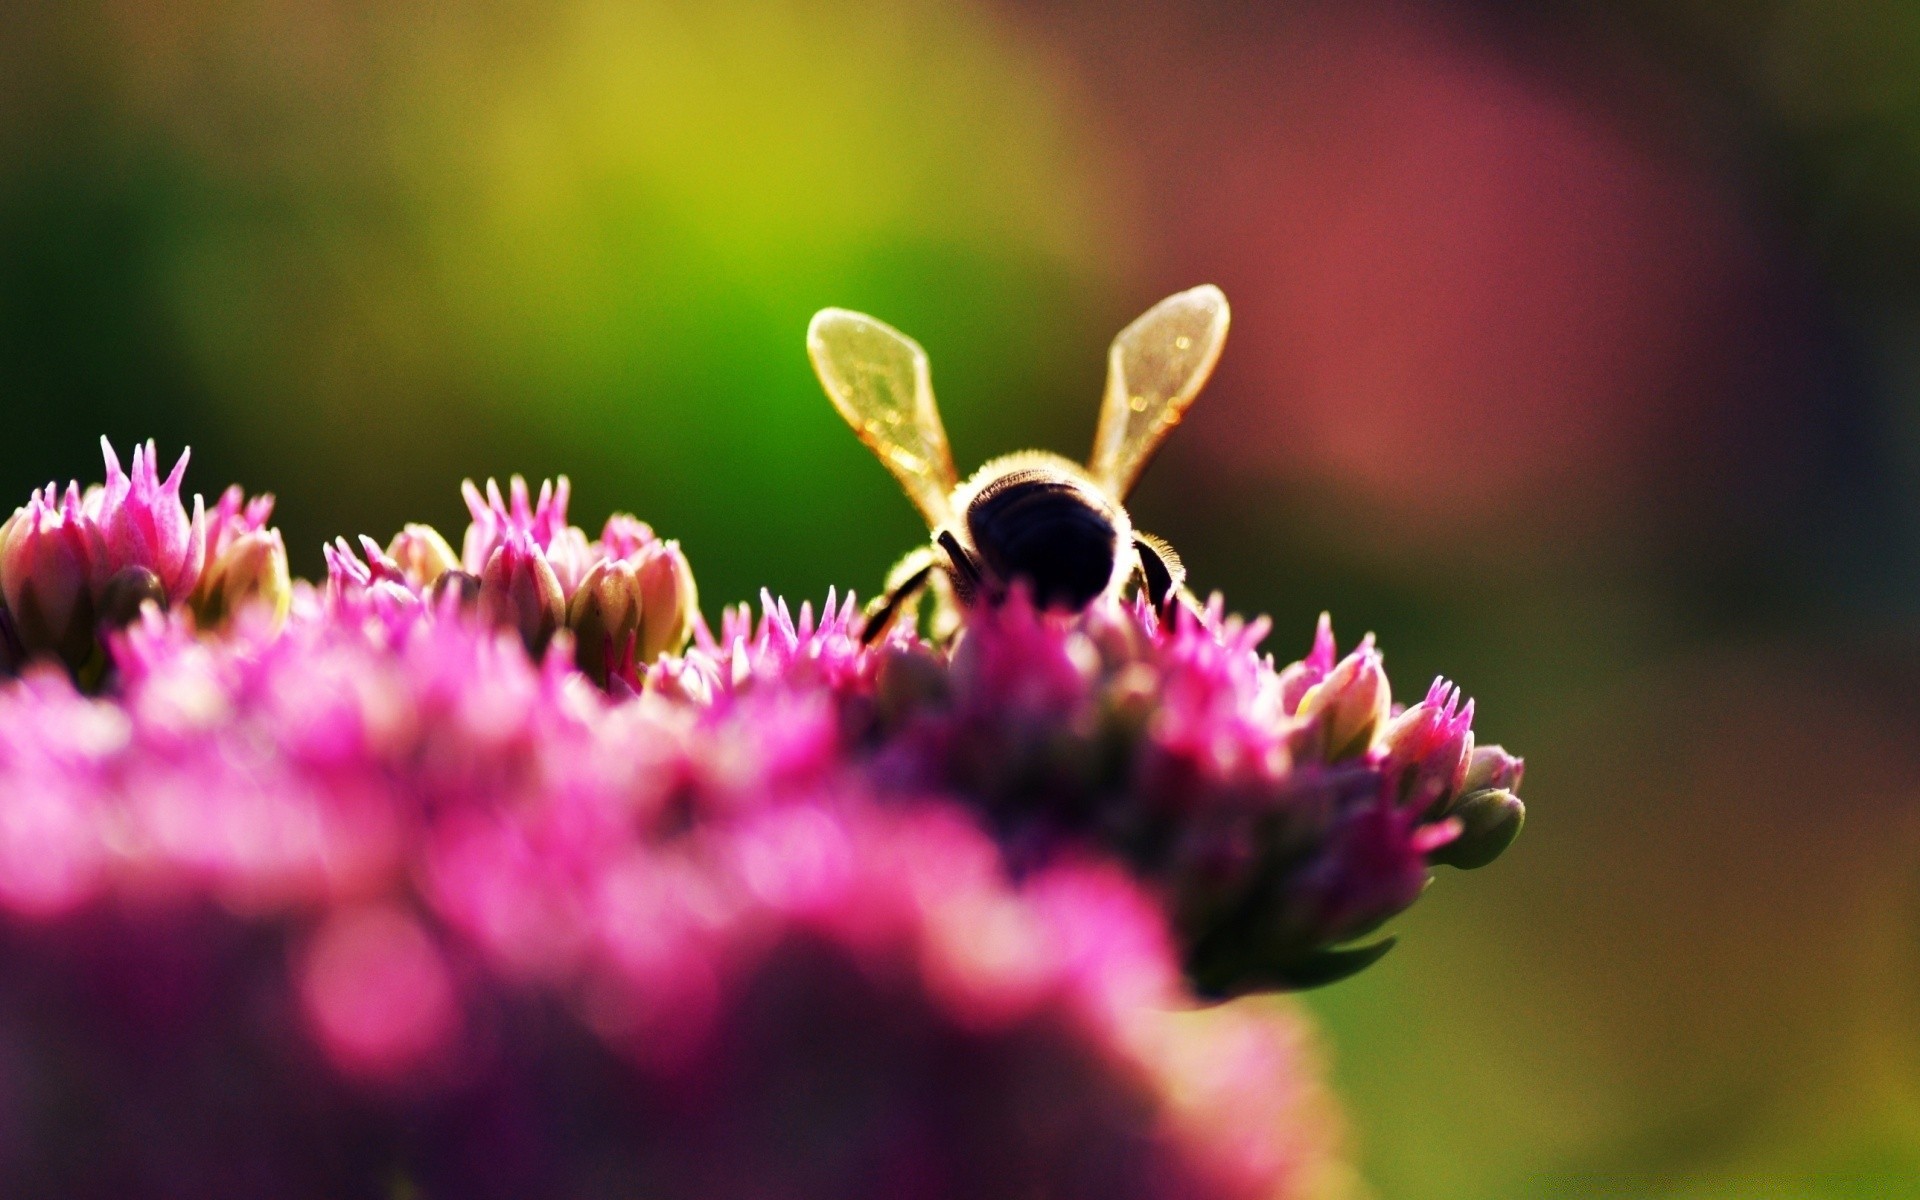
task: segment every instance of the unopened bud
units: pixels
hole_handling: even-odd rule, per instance
[[[1524,760],[1508,753],[1500,745],[1488,745],[1473,749],[1465,774],[1461,790],[1468,793],[1491,789],[1501,789],[1518,793],[1524,771]]]
[[[445,571],[428,591],[430,603],[437,609],[443,609],[449,605],[456,609],[469,609],[477,606],[481,592],[481,577],[457,569]]]
[[[636,645],[637,661],[650,663],[669,653],[676,653],[687,643],[698,608],[697,588],[691,568],[677,541],[667,541],[648,548],[640,554],[636,567],[641,599],[641,622]]]
[[[292,590],[286,551],[278,529],[262,529],[246,533],[233,540],[208,569],[196,593],[196,616],[203,628],[219,628],[243,607],[258,605],[270,613],[275,627],[284,621],[291,604]]]
[[[642,622],[642,593],[636,565],[628,561],[603,559],[589,571],[574,593],[568,607],[567,625],[575,634],[575,656],[580,669],[605,688],[611,676],[630,662]]]
[[[409,522],[390,542],[386,554],[398,567],[409,583],[423,593],[429,590],[448,572],[460,568],[459,558],[444,537],[430,525]]]
[[[1390,689],[1381,658],[1370,634],[1359,646],[1302,696],[1296,716],[1315,730],[1311,744],[1330,762],[1365,753],[1390,716]]]
[[[51,485],[12,517],[0,531],[0,592],[11,618],[14,634],[24,655],[52,654],[77,669],[94,649],[94,607],[88,584],[91,567],[89,528],[80,510],[77,490],[70,489],[64,503],[59,502]]]
[[[153,570],[139,566],[128,566],[116,571],[102,587],[98,607],[98,621],[102,628],[117,629],[133,623],[148,603],[164,608],[168,602],[163,582]]]
[[[597,550],[606,559],[635,559],[645,550],[659,541],[650,525],[629,514],[617,513],[609,517],[603,529]]]
[[[1485,866],[1498,858],[1517,837],[1524,823],[1525,813],[1524,805],[1516,795],[1504,789],[1488,789],[1473,792],[1462,798],[1449,812],[1449,817],[1459,822],[1460,832],[1458,837],[1428,854],[1428,862],[1462,869],[1473,869]]]
[[[493,552],[480,578],[479,609],[484,618],[495,624],[517,630],[530,652],[540,655],[565,619],[565,599],[556,575],[542,553],[525,534],[515,533]]]

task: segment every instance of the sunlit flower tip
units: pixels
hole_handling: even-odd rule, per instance
[[[197,495],[191,515],[181,501],[180,488],[191,452],[184,450],[164,483],[157,475],[157,458],[152,441],[135,447],[130,473],[124,470],[106,438],[101,439],[107,479],[101,488],[87,494],[87,512],[98,534],[100,552],[92,567],[95,588],[103,587],[107,578],[123,568],[137,566],[151,570],[160,581],[169,604],[184,602],[195,588],[205,557],[206,521],[203,502]]]
[[[1301,697],[1296,716],[1311,732],[1308,742],[1330,762],[1366,753],[1389,718],[1391,705],[1390,687],[1380,654],[1375,647],[1372,634]]]
[[[387,557],[393,561],[410,585],[423,592],[431,588],[447,571],[460,569],[461,561],[444,537],[430,525],[410,522],[391,541],[385,552]]]
[[[480,575],[479,608],[483,617],[496,625],[515,629],[531,652],[541,654],[566,618],[565,597],[553,569],[527,532],[514,529],[494,553]]]
[[[698,609],[697,588],[692,570],[677,541],[669,540],[652,546],[640,554],[636,568],[640,597],[640,626],[635,650],[639,661],[652,663],[665,654],[678,652],[688,641]]]
[[[1428,862],[1464,869],[1483,867],[1497,859],[1518,836],[1524,823],[1526,809],[1519,797],[1505,789],[1495,788],[1475,791],[1464,796],[1448,810],[1448,820],[1458,824],[1459,832],[1456,837],[1428,854]]]
[[[1472,751],[1460,790],[1468,793],[1491,789],[1503,789],[1517,793],[1520,787],[1524,771],[1524,760],[1505,751],[1502,746],[1496,744],[1477,747]]]
[[[1278,689],[1283,712],[1292,715],[1297,711],[1302,699],[1309,690],[1323,679],[1335,666],[1336,646],[1331,624],[1330,614],[1323,612],[1319,617],[1311,650],[1305,659],[1288,665],[1278,673]]]
[[[93,551],[91,528],[81,511],[78,487],[70,487],[63,502],[51,483],[42,491],[34,493],[27,506],[17,511],[0,532],[0,593],[11,619],[13,633],[25,656],[53,655],[76,669],[91,655],[95,645],[93,599],[90,587]]]
[[[244,607],[258,606],[270,615],[275,627],[284,622],[292,601],[292,585],[285,547],[279,529],[260,529],[242,535],[227,546],[218,559],[211,563],[200,587],[196,591],[195,615],[202,628],[220,628]]]
[[[615,513],[609,517],[594,549],[601,558],[620,559],[635,558],[645,549],[658,543],[658,539],[650,525],[629,514]]]
[[[576,660],[582,671],[606,688],[611,676],[631,666],[642,623],[643,594],[636,563],[602,559],[587,574],[568,602],[567,625],[574,632]]]
[[[1404,711],[1388,723],[1380,739],[1386,758],[1385,767],[1391,777],[1396,777],[1402,803],[1422,814],[1461,793],[1472,748],[1473,701],[1462,703],[1459,689],[1437,678],[1425,699]]]

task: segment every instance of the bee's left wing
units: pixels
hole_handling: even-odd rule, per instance
[[[1229,324],[1229,309],[1224,293],[1210,284],[1167,297],[1125,328],[1111,343],[1106,391],[1089,467],[1094,478],[1116,499],[1123,499],[1173,427],[1177,424],[1211,374],[1220,356]]]
[[[807,342],[810,359],[833,404],[860,438],[895,476],[933,529],[952,519],[950,497],[959,480],[933,395],[927,355],[915,341],[873,317],[831,307],[816,314],[809,325]]]

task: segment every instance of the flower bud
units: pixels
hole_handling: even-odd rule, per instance
[[[1390,778],[1396,778],[1402,803],[1422,814],[1461,793],[1472,745],[1472,700],[1461,706],[1459,689],[1438,678],[1425,698],[1388,722],[1380,740],[1386,755],[1385,768]]]
[[[157,457],[152,442],[135,448],[131,473],[124,471],[109,442],[102,438],[107,480],[101,488],[88,492],[86,514],[96,527],[101,545],[92,571],[96,587],[104,587],[107,578],[124,567],[144,567],[160,579],[168,604],[184,602],[194,591],[205,559],[205,520],[203,504],[196,496],[194,513],[190,516],[180,500],[180,488],[190,453],[184,451],[164,483],[157,476]]]
[[[1312,730],[1308,745],[1330,762],[1364,754],[1389,718],[1391,701],[1389,685],[1381,657],[1370,634],[1361,645],[1302,695],[1296,716]]]
[[[1525,810],[1520,798],[1504,788],[1474,791],[1462,798],[1449,812],[1449,818],[1459,823],[1460,831],[1457,837],[1427,855],[1429,863],[1473,870],[1496,860],[1517,837],[1524,823]]]
[[[57,500],[54,486],[50,484],[7,522],[0,535],[0,590],[21,650],[27,656],[50,653],[77,670],[94,650],[94,607],[89,586],[92,564],[90,529],[81,511],[78,488],[69,488],[63,503]]]
[[[165,590],[159,578],[153,571],[141,566],[127,566],[114,573],[101,588],[97,614],[100,627],[117,630],[134,622],[146,604],[151,603],[164,608],[166,604]]]
[[[1302,700],[1309,690],[1324,679],[1334,669],[1336,648],[1331,626],[1330,614],[1323,612],[1318,621],[1313,645],[1307,657],[1284,668],[1278,673],[1277,682],[1283,711],[1290,715],[1297,713]]]
[[[692,570],[677,541],[666,541],[647,548],[640,556],[637,565],[641,621],[636,647],[637,661],[651,663],[667,653],[677,653],[687,642],[698,607],[697,590]]]
[[[609,517],[603,529],[597,549],[601,556],[612,559],[633,559],[650,546],[658,544],[658,540],[650,525],[629,514],[616,513]]]
[[[258,604],[266,607],[276,627],[284,621],[291,605],[292,589],[286,551],[278,529],[263,529],[244,534],[235,539],[210,566],[196,593],[196,617],[203,628],[219,628],[243,607]]]
[[[1468,793],[1491,789],[1501,789],[1518,793],[1524,770],[1524,760],[1508,753],[1500,745],[1489,745],[1473,749],[1460,790]]]
[[[531,653],[540,655],[565,619],[565,600],[558,579],[539,549],[524,532],[515,531],[494,551],[481,576],[479,608],[484,618],[495,624],[516,629]]]
[[[642,622],[642,595],[637,566],[631,562],[602,559],[588,573],[574,593],[568,607],[567,624],[576,637],[575,655],[581,670],[605,688],[611,676],[631,663]]]
[[[409,583],[423,593],[432,588],[446,572],[460,568],[460,560],[444,537],[430,525],[409,522],[390,542],[386,554],[398,567]]]
[[[444,611],[450,606],[455,610],[477,606],[481,591],[481,581],[479,577],[458,569],[444,572],[429,590],[429,601],[436,610]],[[457,597],[449,601],[448,596]]]

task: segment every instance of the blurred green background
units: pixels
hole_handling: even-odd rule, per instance
[[[961,465],[1029,444],[1080,454],[1090,439],[1108,337],[1159,296],[1206,280],[1228,290],[1236,321],[1221,374],[1134,498],[1137,519],[1181,548],[1199,584],[1276,618],[1275,653],[1297,656],[1324,607],[1344,639],[1377,630],[1403,694],[1444,670],[1480,700],[1480,733],[1527,754],[1530,827],[1513,855],[1471,880],[1444,873],[1391,957],[1358,979],[1313,996],[1368,1180],[1386,1198],[1920,1196],[1920,5],[1892,0],[1068,3],[1033,0],[458,0],[427,7],[333,0],[11,0],[0,23],[0,495],[98,471],[97,435],[195,447],[194,485],[274,490],[297,568],[317,572],[321,539],[427,519],[457,531],[462,476],[571,473],[582,524],[631,508],[689,548],[709,611],[768,586],[795,598],[873,584],[922,533],[914,512],[820,396],[801,349],[807,316],[829,303],[875,312],[925,343]]]

